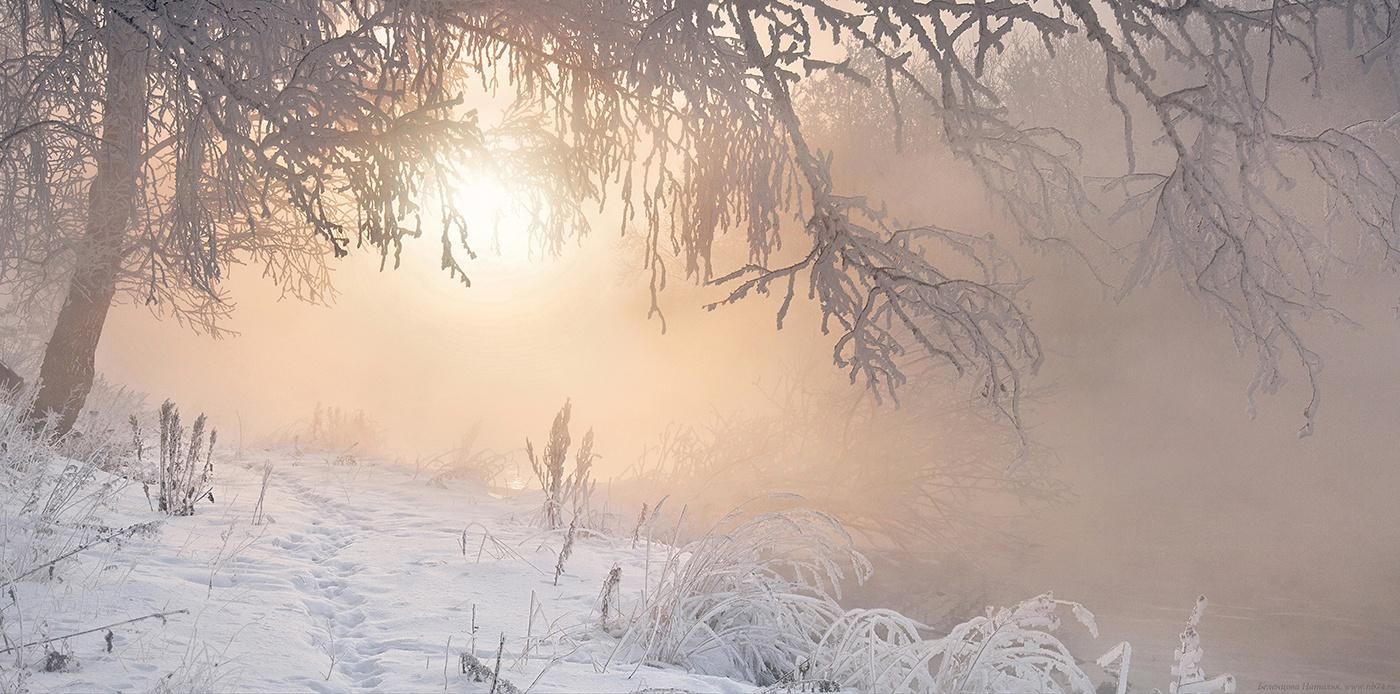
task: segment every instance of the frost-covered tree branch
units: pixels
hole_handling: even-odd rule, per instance
[[[1018,303],[1022,277],[988,239],[936,222],[905,224],[886,215],[880,190],[844,196],[811,124],[855,114],[902,148],[935,138],[970,169],[1012,228],[1032,247],[1089,258],[1098,210],[1078,171],[1082,145],[1054,126],[1021,122],[1008,111],[996,75],[1014,39],[1087,46],[1102,63],[1105,90],[1122,112],[1127,168],[1115,187],[1150,223],[1127,289],[1173,263],[1258,355],[1257,390],[1277,388],[1285,356],[1297,356],[1315,387],[1304,418],[1313,419],[1320,359],[1300,336],[1300,320],[1330,311],[1323,287],[1331,254],[1323,232],[1345,216],[1394,262],[1397,175],[1387,140],[1396,122],[1338,123],[1311,133],[1290,130],[1275,106],[1284,64],[1300,56],[1314,85],[1324,76],[1320,44],[1332,21],[1346,22],[1360,61],[1395,70],[1395,0],[1289,2],[925,0],[551,0],[295,2],[25,0],[0,8],[0,194],[0,284],[21,297],[70,281],[51,349],[41,408],[71,412],[86,392],[92,354],[112,297],[127,296],[214,332],[231,305],[219,284],[233,265],[253,263],[290,295],[315,300],[331,292],[328,262],[361,247],[396,265],[405,240],[429,235],[441,248],[442,269],[463,279],[481,241],[453,197],[452,183],[487,169],[521,185],[535,249],[554,251],[590,227],[589,206],[616,206],[624,230],[643,235],[655,316],[674,256],[687,279],[726,282],[730,301],[777,287],[781,325],[802,282],[835,337],[834,361],[867,384],[893,393],[913,364],[933,359],[975,376],[976,389],[1017,422],[1024,379],[1042,360],[1038,341]],[[739,270],[714,269],[714,244],[726,230],[742,236],[747,259]],[[796,257],[778,256],[783,224],[796,217],[807,240]],[[1316,220],[1298,184],[1326,190],[1329,214]],[[472,106],[507,102],[504,116],[489,119]]]
[[[1400,170],[1395,163],[1395,122],[1340,123],[1311,135],[1290,129],[1277,108],[1277,84],[1285,50],[1300,56],[1315,90],[1321,89],[1326,11],[1339,8],[1349,30],[1386,43],[1399,8],[1390,3],[1187,3],[1175,8],[1115,4],[1109,12],[1081,0],[1066,3],[1083,25],[1085,37],[1103,52],[1110,94],[1122,111],[1129,172],[1114,183],[1126,194],[1120,214],[1145,209],[1151,222],[1123,291],[1141,284],[1166,265],[1175,265],[1185,283],[1225,317],[1240,347],[1255,351],[1257,369],[1250,391],[1274,392],[1283,383],[1282,360],[1289,355],[1301,364],[1311,392],[1300,435],[1310,433],[1319,403],[1319,376],[1323,362],[1300,335],[1301,322],[1315,314],[1345,320],[1331,304],[1325,286],[1340,252],[1334,233],[1349,226],[1360,233],[1361,241],[1376,248],[1383,264],[1395,268],[1400,239],[1395,213],[1400,207]],[[1156,117],[1153,125],[1173,152],[1173,164],[1164,172],[1136,171],[1132,113],[1117,85],[1125,85]],[[1184,86],[1169,86],[1161,74],[1160,55],[1190,71]],[[1322,190],[1323,214],[1307,209],[1312,197],[1298,190]]]
[[[1346,245],[1338,240],[1351,231],[1388,266],[1394,268],[1400,183],[1395,119],[1332,122],[1311,133],[1289,126],[1282,100],[1298,101],[1279,84],[1297,71],[1321,93],[1325,54],[1346,39],[1367,66],[1384,66],[1398,86],[1393,32],[1399,7],[1392,2],[1132,2],[1103,5],[1077,0],[1047,3],[872,1],[846,4],[796,1],[735,6],[736,24],[751,16],[758,50],[751,59],[778,108],[792,91],[799,105],[782,123],[786,131],[800,130],[797,113],[808,113],[821,129],[875,127],[900,149],[932,139],[975,174],[992,202],[1031,247],[1078,256],[1099,280],[1126,293],[1169,264],[1178,267],[1187,286],[1223,315],[1242,349],[1253,350],[1258,368],[1250,393],[1279,388],[1288,359],[1297,360],[1311,388],[1302,433],[1310,431],[1317,408],[1321,358],[1303,337],[1302,322],[1315,315],[1346,320],[1328,300],[1326,284]],[[1045,46],[1044,59],[1058,60],[1065,45],[1100,62],[1104,92],[1120,112],[1127,169],[1100,192],[1085,186],[1080,142],[1050,124],[1024,122],[1007,108],[1002,63],[1014,64],[1017,46],[1035,42]],[[884,341],[942,356],[986,355],[979,371],[1014,375],[1015,356],[1031,367],[1037,362],[1034,343],[956,349],[925,339],[943,315],[917,317],[891,309],[897,320],[913,319],[909,333]],[[860,255],[841,255],[843,232],[832,232],[818,201],[807,228],[814,241],[813,253],[787,268],[757,268],[731,299],[776,283],[791,288],[797,275],[829,258],[841,257],[843,271],[861,267]],[[1140,211],[1147,229],[1125,279],[1115,280],[1090,255],[1099,246],[1118,257],[1125,248],[1106,241],[1104,226],[1120,227]],[[998,291],[987,300],[979,320],[998,337],[1032,335],[997,278],[977,277],[972,280]],[[791,142],[814,200],[831,196],[829,164],[800,136]],[[814,275],[811,292],[830,321],[837,278]],[[873,286],[862,305],[877,310],[888,289],[882,268],[856,283]],[[946,262],[947,248],[888,259],[895,266]],[[868,346],[850,327],[866,325],[858,319],[845,324],[841,347]],[[979,381],[989,392],[1016,392],[1016,382]],[[841,355],[836,360],[846,366],[866,360],[863,354]],[[889,359],[881,357],[880,378],[891,374]],[[839,208],[869,210],[862,199]],[[785,315],[792,293],[789,288],[779,316]],[[1005,404],[1015,418],[1014,396]]]
[[[12,3],[0,12],[0,185],[13,204],[3,210],[0,279],[17,294],[35,294],[72,279],[50,348],[38,408],[72,417],[91,383],[91,360],[108,307],[119,292],[216,333],[231,305],[218,285],[233,264],[255,263],[288,294],[317,301],[331,290],[327,261],[362,246],[397,264],[404,239],[430,233],[441,239],[443,269],[466,280],[460,253],[473,256],[467,210],[458,209],[450,185],[472,166],[488,166],[526,187],[539,247],[557,249],[564,239],[587,230],[581,203],[618,195],[628,221],[642,216],[652,241],[654,284],[663,286],[662,234],[687,254],[687,273],[707,276],[713,232],[749,221],[755,249],[771,245],[777,202],[765,192],[784,177],[757,117],[761,102],[702,75],[740,74],[723,66],[733,57],[710,49],[667,27],[646,25],[650,7],[612,1],[489,3],[374,2],[350,5],[312,0],[285,4],[202,1],[155,4],[107,1]],[[501,123],[485,127],[467,101],[469,95],[515,102]]]
[[[985,239],[931,226],[889,229],[882,214],[860,199],[837,196],[832,190],[829,162],[821,160],[805,139],[783,68],[783,47],[807,40],[807,16],[790,8],[768,6],[749,15],[747,9],[734,9],[733,20],[751,64],[756,66],[763,89],[770,95],[811,196],[811,215],[805,224],[814,246],[797,262],[777,269],[753,264],[718,280],[739,282],[723,303],[731,303],[754,291],[766,293],[774,282],[782,286],[783,300],[778,312],[779,328],[788,313],[800,275],[807,275],[808,293],[820,306],[824,330],[839,329],[833,355],[837,364],[849,370],[853,381],[861,375],[872,388],[885,387],[890,394],[905,380],[904,369],[912,352],[948,362],[960,373],[975,371],[981,379],[982,395],[1018,422],[1022,369],[1036,369],[1042,357],[1038,340],[1012,296],[1020,284],[1013,265]],[[935,250],[960,256],[975,269],[961,277],[930,262]],[[769,28],[762,40],[754,25],[757,17]]]

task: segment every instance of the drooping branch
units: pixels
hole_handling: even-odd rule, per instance
[[[800,107],[839,133],[873,126],[902,149],[930,136],[973,171],[991,199],[1031,246],[1081,257],[1100,283],[1127,293],[1166,266],[1177,265],[1186,286],[1219,311],[1244,350],[1253,350],[1257,369],[1250,393],[1275,391],[1283,382],[1284,360],[1297,360],[1311,390],[1301,433],[1310,432],[1319,402],[1321,359],[1302,336],[1302,323],[1315,315],[1345,322],[1325,288],[1343,249],[1334,243],[1338,231],[1353,231],[1384,265],[1394,266],[1400,230],[1391,211],[1400,199],[1394,119],[1325,126],[1312,135],[1289,128],[1283,116],[1281,81],[1285,64],[1321,90],[1324,43],[1343,23],[1367,65],[1395,62],[1393,33],[1400,10],[1393,2],[1185,3],[998,2],[859,2],[840,5],[812,0],[791,0],[753,9],[755,33],[765,44],[767,75],[799,89]],[[997,74],[1012,48],[1042,42],[1050,60],[1064,47],[1089,47],[1089,57],[1101,62],[1107,99],[1122,117],[1127,173],[1098,192],[1086,189],[1079,167],[1081,143],[1047,124],[1022,125],[1008,112]],[[1124,226],[1139,211],[1145,223],[1141,242],[1109,241],[1101,228]],[[833,254],[830,242],[818,242],[819,252],[766,278],[790,284],[806,265]],[[1089,258],[1103,250],[1115,262],[1134,249],[1137,257],[1122,279]]]
[[[883,217],[861,200],[834,195],[828,162],[821,160],[806,141],[775,52],[783,41],[781,17],[756,11],[771,27],[766,47],[759,37],[751,15],[738,8],[732,14],[734,26],[791,143],[811,197],[812,212],[805,226],[812,240],[812,250],[796,263],[776,269],[754,263],[716,281],[738,283],[727,297],[709,307],[735,302],[751,292],[767,293],[774,282],[785,286],[777,318],[780,327],[790,308],[799,274],[807,275],[809,297],[816,299],[825,329],[838,328],[833,357],[836,363],[877,390],[883,387],[891,396],[906,379],[905,370],[919,353],[950,364],[960,373],[978,373],[980,393],[1019,426],[1023,370],[1035,371],[1042,357],[1039,342],[1013,297],[1019,283],[998,277],[998,269],[1007,262],[986,239],[929,226],[892,230],[885,226]],[[951,251],[970,261],[980,274],[962,278],[933,265],[932,254]]]
[[[1377,135],[1398,125],[1367,121],[1306,135],[1287,130],[1277,110],[1274,86],[1282,52],[1287,47],[1302,55],[1315,90],[1320,89],[1323,47],[1319,38],[1320,16],[1329,3],[1276,3],[1269,9],[1246,10],[1207,3],[1189,3],[1169,12],[1126,2],[1105,10],[1084,0],[1066,0],[1065,4],[1085,28],[1084,36],[1104,55],[1108,84],[1126,83],[1151,113],[1174,157],[1166,173],[1131,172],[1109,185],[1126,194],[1116,217],[1143,212],[1150,222],[1122,291],[1144,284],[1164,266],[1175,265],[1185,285],[1224,317],[1241,349],[1253,349],[1257,369],[1248,394],[1275,392],[1284,382],[1282,360],[1290,355],[1303,369],[1310,393],[1299,434],[1310,434],[1319,405],[1322,356],[1310,349],[1300,332],[1302,322],[1316,315],[1346,322],[1346,317],[1333,306],[1325,286],[1339,249],[1328,237],[1351,225],[1364,243],[1376,246],[1381,264],[1395,268],[1400,261],[1400,227],[1393,212],[1400,203],[1400,169]],[[1185,88],[1159,88],[1154,56],[1161,52],[1191,69],[1196,83]],[[1313,182],[1323,191],[1324,215],[1309,215],[1298,179]],[[1130,109],[1119,92],[1110,96],[1123,114],[1126,146],[1131,158],[1134,147]],[[1254,36],[1267,42],[1261,56],[1248,43]]]

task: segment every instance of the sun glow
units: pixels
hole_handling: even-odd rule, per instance
[[[541,206],[525,189],[487,171],[473,168],[464,170],[447,184],[450,205],[463,219],[467,227],[467,241],[472,251],[491,264],[499,263],[516,265],[527,262],[539,254],[535,225],[543,213]]]
[[[551,219],[553,199],[533,183],[487,161],[464,161],[423,191],[417,201],[422,218],[423,238],[403,244],[403,266],[412,269],[413,282],[432,288],[433,294],[459,308],[462,303],[520,306],[528,293],[557,294],[561,271],[582,261],[579,253],[564,254],[551,239],[563,232]],[[443,233],[453,258],[475,291],[463,294],[461,277],[449,274],[443,267]],[[509,286],[509,292],[495,291]]]

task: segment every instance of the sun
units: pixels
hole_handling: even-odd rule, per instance
[[[450,275],[442,269],[443,240],[450,244],[450,251],[472,285],[502,282],[540,272],[535,229],[541,207],[527,189],[485,167],[458,165],[437,180],[434,186],[420,191],[416,201],[422,224],[420,242],[403,244],[401,251],[404,264],[417,270],[413,274],[455,298],[461,285],[461,278]],[[465,244],[453,219],[455,214],[465,226]]]
[[[528,262],[532,256],[532,225],[538,214],[527,191],[485,170],[473,168],[464,170],[447,183],[449,203],[466,223],[469,243],[472,249],[481,258],[496,258],[499,262],[516,263]]]

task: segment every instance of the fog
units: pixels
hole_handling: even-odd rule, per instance
[[[648,321],[645,276],[618,240],[600,232],[558,258],[531,259],[524,254],[489,254],[469,267],[473,286],[469,288],[438,270],[430,243],[408,246],[402,268],[380,272],[377,258],[351,257],[336,267],[338,295],[328,306],[281,300],[250,268],[242,268],[228,282],[239,309],[226,328],[239,334],[222,340],[196,335],[173,324],[153,321],[141,307],[122,306],[113,322],[99,368],[115,381],[144,384],[150,394],[198,404],[223,421],[242,419],[249,440],[270,436],[310,416],[315,403],[366,412],[379,424],[389,451],[427,455],[455,446],[476,421],[482,422],[482,444],[499,449],[520,448],[527,433],[537,437],[566,397],[579,402],[581,421],[593,426],[621,459],[668,423],[705,418],[712,409],[742,409],[755,382],[802,355],[828,350],[808,326],[777,333],[768,307],[750,306],[714,314],[697,310],[697,288],[681,286],[663,296],[669,327],[663,336],[659,320]]]
[[[1048,354],[1026,422],[1029,438],[1050,453],[1034,462],[1073,492],[1010,527],[1029,547],[1010,554],[973,547],[928,547],[929,557],[977,556],[976,567],[945,575],[923,564],[876,579],[919,588],[872,595],[918,609],[916,596],[965,592],[958,600],[1000,602],[1050,587],[1065,596],[1093,598],[1106,623],[1169,651],[1180,615],[1198,592],[1212,596],[1221,616],[1210,629],[1229,666],[1259,676],[1273,671],[1379,678],[1399,676],[1387,651],[1400,621],[1400,505],[1396,505],[1400,363],[1396,297],[1374,276],[1354,277],[1336,294],[1360,329],[1318,325],[1309,338],[1326,358],[1322,415],[1312,437],[1296,437],[1306,392],[1296,381],[1273,395],[1246,396],[1253,367],[1234,347],[1228,330],[1168,280],[1117,303],[1062,258],[1027,257],[1034,266],[1034,317]],[[662,295],[668,329],[646,318],[647,284],[628,243],[599,230],[555,259],[489,254],[470,266],[474,286],[467,288],[436,270],[433,257],[411,249],[399,270],[379,271],[376,259],[353,255],[335,267],[339,294],[328,307],[278,299],[253,268],[240,268],[228,281],[239,308],[227,327],[238,335],[216,340],[152,318],[139,306],[116,309],[99,354],[99,370],[109,379],[208,413],[231,443],[234,430],[250,449],[304,425],[317,403],[366,412],[384,436],[379,453],[405,462],[453,449],[479,423],[479,446],[516,451],[528,435],[539,442],[559,404],[571,397],[578,425],[595,429],[603,474],[623,473],[667,426],[764,410],[764,388],[798,369],[812,384],[858,390],[828,362],[830,345],[807,310],[775,331],[771,299],[710,312],[700,309],[718,290],[677,283]],[[953,404],[972,400],[965,383],[928,384]],[[1291,648],[1304,665],[1257,665],[1288,655]]]
[[[648,317],[649,280],[636,234],[619,235],[615,210],[598,215],[592,230],[556,254],[531,253],[524,225],[476,219],[478,235],[500,234],[499,247],[466,264],[470,288],[440,270],[435,239],[409,241],[399,268],[382,268],[378,253],[363,250],[332,262],[336,295],[320,305],[282,298],[256,265],[234,265],[221,284],[237,305],[220,339],[199,333],[130,302],[113,308],[97,352],[97,369],[107,381],[210,415],[224,445],[251,454],[296,442],[318,406],[366,413],[377,436],[352,451],[411,467],[464,444],[511,453],[514,464],[500,488],[536,483],[521,452],[527,436],[539,445],[560,405],[571,400],[575,426],[595,431],[599,472],[620,517],[635,518],[637,501],[675,493],[703,523],[724,510],[712,505],[810,484],[799,453],[757,473],[730,470],[674,491],[651,479],[627,489],[635,465],[669,428],[775,417],[774,389],[793,387],[838,395],[817,405],[836,429],[859,405],[878,422],[908,418],[943,437],[942,446],[919,442],[910,455],[933,462],[971,456],[1053,485],[1058,492],[1009,514],[994,502],[970,501],[1000,540],[977,534],[876,557],[881,573],[851,601],[895,606],[934,619],[964,618],[984,604],[1001,604],[1048,589],[1099,608],[1103,631],[1145,642],[1143,666],[1165,672],[1180,624],[1198,594],[1210,595],[1216,611],[1207,627],[1214,665],[1261,680],[1400,682],[1400,299],[1393,272],[1362,265],[1328,285],[1331,298],[1355,325],[1313,315],[1301,336],[1322,357],[1321,406],[1311,436],[1298,436],[1309,397],[1305,370],[1285,356],[1283,388],[1250,395],[1254,348],[1235,344],[1228,326],[1170,271],[1123,298],[1093,279],[1092,268],[1119,282],[1128,263],[1086,237],[1089,260],[1023,245],[965,166],[938,150],[893,154],[892,146],[870,144],[858,125],[821,133],[837,157],[839,182],[882,197],[901,219],[937,218],[944,226],[997,234],[1031,279],[1022,296],[1047,358],[1029,384],[1021,429],[979,404],[975,385],[942,372],[916,375],[896,402],[875,397],[831,363],[833,341],[802,289],[781,331],[774,324],[781,296],[754,297],[711,311],[703,307],[730,291],[683,278],[674,257],[669,286],[659,294],[666,321]],[[1035,108],[1089,145],[1084,164],[1092,174],[1123,157],[1115,109],[1099,94],[1091,104],[1066,93]],[[1361,115],[1392,108],[1397,96],[1384,76],[1345,73],[1338,90]],[[735,231],[715,248],[717,275],[745,261],[744,242]],[[1101,231],[1130,256],[1137,229],[1110,222]],[[875,499],[858,510],[895,519],[911,511]],[[1294,115],[1305,125],[1327,109],[1300,97]],[[795,223],[781,257],[806,251]]]

